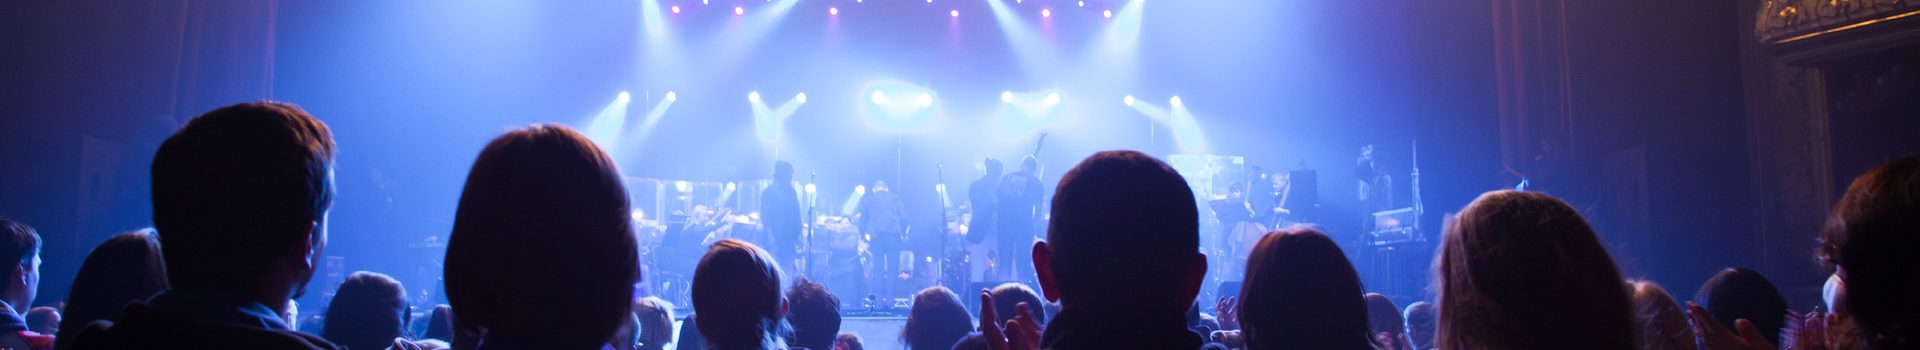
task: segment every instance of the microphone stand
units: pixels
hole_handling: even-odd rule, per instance
[[[816,224],[815,211],[817,207],[817,196],[813,193],[806,193],[808,205],[808,211],[803,225],[806,229],[806,237],[804,259],[806,265],[805,272],[805,276],[814,277],[815,256],[814,237],[817,232]],[[818,173],[810,172],[808,185],[814,184]],[[786,186],[791,186],[791,184],[780,184]]]
[[[938,263],[935,267],[934,276],[936,285],[941,285],[953,290],[954,286],[946,286],[945,273],[949,263],[948,259],[947,242],[949,238],[948,228],[950,219],[947,212],[947,187],[944,181],[944,168],[943,164],[937,164],[936,177],[938,185],[937,194],[940,206],[941,222],[938,229],[939,243],[939,249],[936,254]]]

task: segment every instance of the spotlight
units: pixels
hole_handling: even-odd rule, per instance
[[[838,7],[831,7],[829,10],[830,15],[836,16],[839,12],[837,8]]]
[[[1123,99],[1124,104],[1130,107],[1134,105],[1135,101],[1134,97],[1130,95],[1126,95]]]
[[[956,8],[956,10],[951,10],[950,12],[950,16],[952,17],[956,17],[956,19],[959,15],[959,13]]]
[[[674,184],[675,188],[680,192],[691,192],[692,188],[691,189],[691,184],[686,181],[676,181]]]
[[[1005,103],[1013,103],[1013,94],[1009,91],[1002,91],[1004,92],[1000,95],[1000,99]]]
[[[1042,12],[1041,10],[1042,17],[1046,18],[1050,18],[1051,14],[1051,13],[1050,9],[1045,9],[1043,8]]]
[[[740,6],[736,6],[734,9],[734,13],[738,16],[739,15],[743,15],[744,13],[744,8]]]
[[[935,191],[938,192],[942,193],[946,192],[946,188],[945,184],[936,184],[935,187]]]
[[[1060,95],[1056,92],[1049,94],[1046,99],[1046,104],[1051,105],[1056,105],[1060,103],[1061,99]]]
[[[864,194],[868,191],[867,190],[864,186],[865,185],[856,185],[856,187],[853,191],[857,194]]]
[[[677,14],[681,12],[681,8],[677,5],[673,5],[670,9],[672,13]]]
[[[640,209],[635,209],[630,212],[630,216],[633,221],[643,221],[645,218],[645,214],[644,210]]]
[[[916,102],[918,106],[923,107],[928,107],[932,106],[933,102],[933,98],[931,94],[927,94],[923,93],[916,97]]]
[[[1078,7],[1085,7],[1085,1],[1080,1],[1077,3]]]
[[[815,193],[816,192],[816,188],[815,184],[809,183],[804,188],[806,193],[811,194]]]
[[[1103,16],[1106,18],[1112,18],[1113,14],[1112,10],[1106,10],[1104,11],[1103,12]]]
[[[703,0],[701,1],[702,5],[708,5],[710,0]]]
[[[802,92],[795,95],[795,101],[802,104],[807,103],[807,95]]]
[[[1174,96],[1170,98],[1170,105],[1174,107],[1179,107],[1183,106],[1183,102],[1179,96]]]
[[[725,191],[735,191],[737,187],[736,188],[736,183],[730,182],[725,185]]]
[[[756,92],[750,92],[747,97],[750,102],[755,103],[760,103],[761,101],[760,95]]]
[[[669,91],[665,93],[664,99],[669,102],[673,102],[677,100],[677,95],[674,91]]]
[[[627,91],[623,91],[618,94],[616,98],[616,102],[621,103],[626,103],[630,101],[630,95]]]
[[[874,91],[871,95],[871,99],[872,103],[877,104],[887,104],[887,97],[885,93],[880,91]]]

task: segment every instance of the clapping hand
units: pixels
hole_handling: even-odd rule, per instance
[[[1040,348],[1041,330],[1037,321],[1030,308],[1037,307],[1023,302],[1017,305],[1015,318],[1007,321],[1003,326],[998,323],[998,318],[990,292],[983,289],[980,294],[979,330],[987,341],[991,350],[1034,350]]]
[[[1237,298],[1231,297],[1221,297],[1216,304],[1216,320],[1219,324],[1222,330],[1236,330],[1240,328],[1237,310],[1238,302]]]
[[[1782,349],[1802,350],[1823,350],[1828,349],[1828,319],[1827,315],[1820,313],[1816,307],[1816,311],[1807,313],[1803,316],[1789,311],[1787,317],[1787,322],[1785,327],[1782,331],[1781,343]]]

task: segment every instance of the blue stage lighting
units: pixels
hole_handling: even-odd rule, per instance
[[[830,15],[837,16],[839,12],[839,10],[835,7],[830,7],[829,12]]]
[[[956,9],[957,10],[951,10],[950,12],[950,16],[952,17],[956,17],[956,19],[959,15],[959,11]]]
[[[744,13],[744,8],[740,6],[736,6],[734,9],[734,12],[736,16],[743,15]]]
[[[755,103],[761,103],[760,95],[756,92],[750,92],[747,97],[750,102]]]
[[[1049,106],[1054,105],[1058,105],[1061,101],[1060,95],[1056,92],[1049,94],[1044,102]]]
[[[617,103],[626,103],[630,102],[631,98],[629,92],[623,91],[617,95],[616,100]]]
[[[802,92],[795,95],[795,102],[802,104],[807,103],[807,98],[806,94]]]
[[[885,93],[881,91],[874,91],[871,95],[871,103],[878,104],[882,105],[887,104],[888,99]]]
[[[929,107],[933,105],[934,100],[931,94],[923,93],[916,97],[916,104],[920,107]]]
[[[1135,102],[1135,98],[1130,95],[1128,95],[1123,98],[1124,105],[1129,106],[1133,106]]]
[[[1108,18],[1112,18],[1113,14],[1112,10],[1106,10],[1104,11],[1103,12],[1103,17]]]
[[[665,101],[669,102],[673,102],[677,100],[677,95],[676,93],[672,91],[667,91],[664,97]]]
[[[1041,13],[1043,18],[1050,18],[1051,14],[1051,13],[1050,9],[1045,9],[1044,7]]]
[[[1179,96],[1174,96],[1170,98],[1170,105],[1174,107],[1183,107],[1183,102]]]
[[[677,14],[681,12],[681,10],[680,6],[676,5],[672,5],[670,9],[672,13]]]
[[[1005,103],[1010,103],[1014,102],[1014,97],[1011,91],[1002,91],[1004,92],[1000,95],[1000,99]]]

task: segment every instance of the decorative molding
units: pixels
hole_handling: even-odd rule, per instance
[[[1855,55],[1920,40],[1920,0],[1764,0],[1755,18],[1755,33],[1760,42],[1770,51],[1789,63],[1799,65],[1818,64],[1833,58]]]

